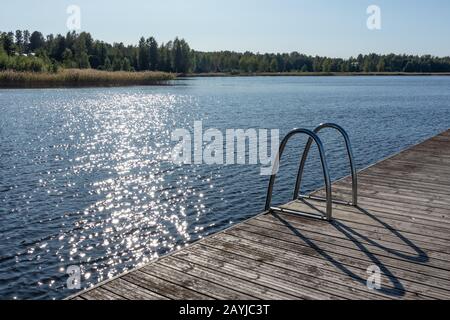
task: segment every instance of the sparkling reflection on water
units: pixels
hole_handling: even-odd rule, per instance
[[[449,127],[450,82],[448,78],[231,78],[187,80],[171,87],[149,87],[61,90],[0,90],[0,298],[62,298],[74,292],[66,288],[66,268],[71,265],[82,266],[82,286],[87,287],[150,260],[259,212],[263,206],[267,177],[259,177],[259,166],[237,166],[175,165],[170,160],[173,145],[169,138],[175,128],[192,129],[195,120],[203,120],[206,128],[279,128],[282,134],[295,127],[304,126],[310,128],[322,121],[335,121],[348,129],[353,141],[357,162],[360,168]],[[292,173],[298,163],[299,147],[303,140],[299,139],[286,155],[275,192],[275,201],[289,200],[293,181]],[[345,155],[338,139],[329,133],[324,133],[333,176],[337,178],[347,174]],[[320,186],[320,168],[312,158],[307,167],[309,173],[305,182],[306,189],[311,190]]]

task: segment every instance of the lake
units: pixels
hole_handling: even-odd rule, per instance
[[[358,170],[449,128],[450,124],[450,77],[238,77],[234,78],[195,78],[176,81],[173,86],[75,89],[0,90],[0,299],[61,299],[77,291],[67,289],[67,267],[81,266],[83,288],[109,278],[263,211],[268,177],[260,175],[260,165],[177,165],[170,160],[173,143],[170,136],[177,127],[193,131],[194,121],[202,120],[205,129],[279,129],[282,137],[291,129],[301,127],[312,129],[321,122],[334,122],[344,127],[350,134]],[[305,139],[300,137],[290,144],[283,160],[274,193],[274,202],[281,203],[291,199],[299,159]],[[342,141],[332,130],[322,134],[333,180],[350,174]],[[317,155],[314,151],[308,161],[303,191],[311,191],[323,185]]]

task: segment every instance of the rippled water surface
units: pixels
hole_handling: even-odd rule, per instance
[[[204,129],[263,128],[280,130],[282,136],[294,127],[313,128],[321,122],[335,122],[345,127],[350,134],[359,169],[450,127],[450,77],[371,77],[302,78],[276,77],[272,78],[227,78],[193,79],[178,81],[175,86],[116,88],[26,90],[0,90],[0,299],[63,298],[75,292],[66,288],[66,268],[71,265],[82,266],[82,288],[92,285],[253,215],[262,210],[268,178],[260,175],[260,167],[248,165],[176,165],[171,162],[171,132],[178,127],[193,130],[194,121],[203,120]],[[306,139],[298,139],[291,143],[283,162],[273,200],[279,203],[290,199],[302,144]],[[325,132],[323,136],[334,180],[348,174],[342,141],[331,132]],[[312,190],[323,185],[315,153],[308,162],[305,190]]]

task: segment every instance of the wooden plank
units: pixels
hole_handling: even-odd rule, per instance
[[[384,174],[386,173],[381,174],[374,172],[367,171],[363,171],[358,174],[359,180],[364,179],[362,180],[370,179],[370,178],[389,183],[394,184],[396,183],[410,186],[414,185],[428,191],[433,192],[438,191],[436,190],[448,192],[448,188],[443,188],[443,185],[438,183],[421,181],[417,181],[409,179],[404,176],[394,177],[391,175]],[[344,182],[351,183],[351,178],[347,178],[340,181]]]
[[[407,232],[400,232],[388,226],[379,225],[373,224],[373,225],[354,222],[350,219],[345,219],[345,215],[340,221],[350,228],[368,237],[373,240],[385,240],[394,243],[405,244],[405,242],[412,243],[425,249],[438,252],[450,253],[450,248],[446,243],[439,239],[430,238],[430,237]],[[323,231],[321,221],[313,221],[315,222],[310,222],[305,225],[310,231]],[[264,220],[265,216],[256,218],[255,220]],[[351,208],[352,207],[348,207],[350,212]]]
[[[81,298],[88,300],[126,300],[125,298],[110,291],[102,287],[100,287],[93,290],[91,290],[81,294]]]
[[[429,213],[435,213],[434,215],[442,218],[441,222],[445,222],[449,214],[443,209],[433,207],[430,205],[426,206],[424,205],[410,204],[406,202],[388,200],[374,197],[375,196],[359,196],[358,201],[359,207],[366,210],[370,212],[372,207],[394,210],[400,213],[405,213],[411,212],[417,215],[418,214],[423,216]],[[349,199],[349,192],[342,193],[335,189],[333,191],[333,199]],[[325,197],[325,192],[319,192],[314,194],[315,195]]]
[[[435,239],[440,239],[440,241],[446,241],[450,240],[450,233],[444,228],[419,225],[411,222],[384,218],[379,218],[365,214],[359,213],[361,214],[349,213],[342,210],[335,210],[334,217],[338,220],[347,221],[351,221],[356,223],[368,225],[376,227],[381,227],[393,229],[399,232],[407,232],[425,236],[433,235]],[[310,213],[324,213],[320,206],[323,204],[317,202],[313,202],[308,200],[311,205],[307,206],[299,202],[292,202],[281,207],[291,209],[296,209]]]
[[[141,269],[141,271],[147,274],[156,276],[167,281],[169,281],[179,287],[187,288],[193,291],[200,292],[209,296],[215,299],[247,300],[254,300],[256,297],[229,288],[211,281],[211,279],[207,279],[192,275],[192,273],[186,272],[183,270],[177,270],[176,268],[170,267],[164,262],[167,259],[163,259],[160,263],[150,265]],[[169,257],[167,260],[171,261]]]
[[[450,291],[450,282],[445,277],[449,274],[448,270],[433,267],[429,261],[418,266],[419,262],[403,258],[394,254],[386,253],[376,247],[358,242],[346,245],[344,241],[340,242],[333,238],[327,241],[325,237],[321,235],[313,236],[303,231],[298,230],[298,234],[280,231],[277,227],[274,227],[275,231],[260,227],[249,226],[244,229],[234,229],[229,231],[230,235],[254,241],[256,237],[261,237],[260,242],[270,244],[272,240],[274,245],[281,247],[286,246],[285,249],[296,250],[310,256],[320,257],[321,252],[326,252],[332,254],[339,254],[356,259],[369,262],[376,260],[384,265],[409,272],[410,269],[413,265],[417,274],[437,277],[439,283],[447,286]],[[319,250],[308,250],[311,246],[312,242]],[[403,255],[418,260],[424,259],[421,257],[409,256]],[[448,261],[440,261],[444,266],[448,265]],[[300,242],[298,238],[302,239]]]
[[[409,212],[400,212],[394,207],[383,207],[372,209],[372,206],[368,207],[365,202],[360,204],[358,208],[350,206],[338,204],[333,204],[332,206],[336,214],[334,217],[340,221],[345,221],[358,223],[358,228],[366,228],[366,226],[379,227],[383,228],[386,232],[394,230],[400,232],[404,232],[413,235],[424,235],[422,226],[443,234],[442,239],[445,240],[448,232],[448,225],[444,217],[440,221],[437,217],[435,221],[427,221],[423,219],[424,211],[422,215]],[[281,207],[286,208],[297,209],[312,213],[322,213],[326,210],[326,206],[325,202],[306,200],[307,206],[299,202],[292,202]],[[429,241],[436,244],[442,243],[442,240],[430,239],[429,234],[424,234]],[[403,223],[404,229],[397,228],[393,225]],[[416,228],[407,228],[412,225]],[[442,238],[437,236],[438,239]]]
[[[361,199],[362,202],[358,208],[351,206],[337,204],[333,204],[333,210],[339,215],[338,219],[346,221],[347,214],[351,214],[351,218],[355,215],[366,216],[374,221],[369,224],[375,227],[381,225],[388,231],[393,228],[388,224],[392,221],[396,221],[414,224],[418,226],[427,226],[431,228],[436,228],[444,232],[448,232],[450,225],[446,216],[433,215],[423,211],[419,213],[410,210],[400,211],[396,208],[391,206],[375,206],[371,204],[370,209],[366,202]],[[326,210],[326,206],[325,202],[310,202],[312,207],[310,209],[315,212],[323,212]],[[281,207],[292,207],[303,208],[303,206],[290,203]],[[352,218],[349,222],[354,222]]]
[[[260,299],[268,300],[293,299],[311,299],[311,296],[289,288],[290,284],[285,281],[275,282],[271,282],[263,276],[253,273],[249,276],[250,270],[238,269],[236,273],[227,273],[222,270],[218,271],[223,264],[214,262],[209,260],[203,265],[204,260],[186,250],[174,255],[163,260],[162,263],[173,268],[217,283],[224,288],[233,288],[244,293],[247,300]],[[228,295],[224,297],[229,299],[232,298]],[[184,259],[187,255],[189,259]],[[212,269],[213,265],[216,268]]]
[[[172,299],[199,300],[212,300],[213,298],[207,295],[178,285],[164,279],[159,278],[139,270],[134,271],[136,272],[129,273],[123,276],[123,279],[136,285],[163,296]]]
[[[385,200],[398,202],[403,203],[415,204],[423,206],[431,206],[440,208],[445,209],[449,207],[448,199],[439,196],[434,194],[430,196],[426,196],[425,192],[419,196],[413,193],[403,193],[398,190],[396,192],[392,192],[385,188],[382,190],[377,190],[377,188],[372,188],[368,189],[363,184],[362,187],[358,189],[358,193],[360,197],[371,196],[376,196],[380,200]],[[337,190],[343,192],[350,192],[352,187],[345,185],[337,184],[333,186],[333,190]]]
[[[359,244],[365,245],[368,249],[375,248],[380,248],[383,253],[391,251],[396,253],[400,256],[413,261],[422,260],[428,263],[428,259],[437,259],[446,262],[450,261],[450,254],[434,250],[433,245],[429,245],[427,249],[423,246],[420,247],[413,242],[406,238],[398,238],[394,236],[389,237],[386,235],[378,236],[378,239],[374,237],[372,233],[365,230],[360,230],[349,227],[347,223],[340,223],[332,228],[324,228],[320,226],[305,225],[298,221],[291,221],[287,215],[282,217],[296,230],[303,233],[306,236],[311,236],[312,239],[325,239],[330,242],[338,244],[347,247],[354,247],[355,238]],[[257,227],[292,234],[292,231],[287,228],[283,224],[272,217],[262,217],[258,218],[248,222],[247,228]],[[398,241],[387,241],[394,239]]]
[[[251,281],[258,279],[261,274],[270,276],[275,285],[283,284],[284,281],[289,281],[288,288],[293,283],[309,288],[313,285],[314,291],[330,293],[349,299],[387,299],[385,296],[375,294],[373,291],[368,291],[367,288],[361,289],[353,287],[349,287],[342,284],[343,276],[340,281],[336,281],[336,277],[326,277],[324,280],[316,276],[319,272],[318,267],[310,266],[305,267],[304,263],[297,265],[295,271],[278,266],[262,259],[253,259],[247,255],[240,255],[236,252],[230,252],[207,246],[202,244],[197,246],[190,253],[182,252],[173,255],[177,258],[183,259],[218,269],[224,273],[245,277]]]
[[[364,179],[359,179],[358,183],[358,187],[366,189],[371,189],[377,191],[382,191],[387,192],[391,194],[399,194],[412,195],[416,197],[430,197],[430,193],[433,193],[432,197],[435,197],[440,200],[446,202],[450,202],[448,199],[450,196],[450,190],[441,188],[439,189],[435,188],[431,190],[425,187],[421,184],[415,184],[411,182],[407,184],[403,184],[397,183],[392,179],[387,183],[385,179],[381,180],[372,178],[364,177]],[[345,184],[341,184],[342,187],[346,186]]]
[[[148,290],[146,290],[134,284],[120,278],[109,282],[103,285],[102,287],[110,291],[115,292],[119,295],[127,299],[132,300],[167,300],[168,298]]]
[[[214,248],[219,248],[225,251],[238,253],[240,255],[252,257],[256,260],[269,262],[294,271],[300,268],[305,268],[311,273],[315,272],[316,277],[322,278],[327,277],[333,277],[336,282],[339,278],[339,274],[345,276],[343,282],[349,286],[357,287],[362,290],[369,290],[366,286],[367,274],[365,269],[374,263],[363,263],[360,261],[349,258],[341,257],[334,258],[335,264],[322,257],[310,257],[306,253],[307,249],[298,250],[295,252],[278,247],[274,248],[266,244],[259,244],[260,238],[256,241],[250,241],[242,238],[234,237],[230,236],[217,238],[210,238],[205,244]],[[433,299],[421,292],[417,292],[410,290],[405,290],[396,277],[386,275],[382,277],[382,290],[374,291],[374,293],[384,295],[392,299]],[[335,271],[337,267],[339,271]]]
[[[366,286],[367,275],[366,271],[369,266],[374,265],[381,267],[383,274],[382,280],[384,281],[383,286],[385,291],[390,293],[391,298],[416,299],[420,297],[427,299],[444,299],[450,297],[450,291],[443,290],[436,287],[421,285],[420,282],[426,279],[428,280],[429,276],[422,274],[416,275],[418,282],[408,281],[406,289],[405,279],[396,275],[402,271],[393,271],[391,267],[386,267],[376,259],[363,261],[354,259],[337,254],[328,253],[321,247],[317,250],[328,257],[316,255],[316,262],[309,265],[312,266],[318,266],[322,269],[326,269],[338,267],[345,271],[340,271],[354,279],[359,279],[360,287]],[[266,259],[277,260],[281,258],[283,265],[290,265],[295,268],[304,260],[306,256],[315,254],[311,248],[303,248],[294,244],[282,243],[274,238],[263,242],[264,238],[258,237],[252,240],[245,239],[241,237],[235,237],[231,236],[217,238],[208,243],[213,247],[221,246],[242,254],[258,253]],[[355,268],[353,264],[359,264],[359,268]],[[334,261],[334,265],[331,261],[330,260]]]

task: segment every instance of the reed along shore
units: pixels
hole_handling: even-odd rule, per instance
[[[89,69],[65,69],[55,73],[39,72],[28,72],[6,71],[0,72],[0,88],[41,88],[64,87],[90,87],[146,85],[163,85],[167,84],[172,80],[176,78],[174,74],[162,72],[154,72],[150,71],[140,72],[132,72],[118,71],[114,72]]]

